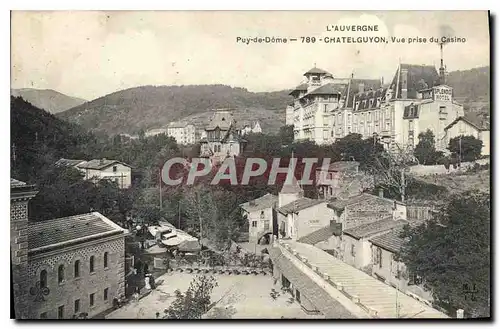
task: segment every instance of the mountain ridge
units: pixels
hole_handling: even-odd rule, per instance
[[[87,100],[67,95],[52,89],[17,88],[19,89],[11,89],[11,95],[15,97],[21,97],[28,102],[37,107],[45,110],[50,113],[54,114],[59,113],[87,102]]]

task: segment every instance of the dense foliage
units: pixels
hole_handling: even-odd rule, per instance
[[[428,129],[427,131],[419,134],[418,139],[419,137],[419,142],[416,146],[414,152],[415,157],[417,158],[420,164],[425,165],[431,165],[436,164],[438,160],[442,157],[442,153],[436,151],[435,142],[435,137],[433,132]]]
[[[401,253],[401,259],[406,265],[409,272],[420,276],[428,289],[432,290],[437,304],[449,311],[452,316],[458,308],[464,309],[467,316],[472,317],[478,317],[489,316],[490,312],[490,240],[490,222],[491,210],[490,195],[474,191],[470,191],[458,195],[452,196],[450,201],[439,211],[433,219],[419,226],[412,228],[407,227],[402,236],[410,240]]]
[[[469,161],[473,161],[480,158],[483,145],[483,142],[473,136],[458,136],[450,140],[448,148],[453,156],[460,160],[464,162]]]

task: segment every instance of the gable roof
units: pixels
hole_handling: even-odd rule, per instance
[[[127,231],[97,212],[82,214],[73,216],[60,218],[38,222],[29,222],[28,227],[28,246],[29,250],[34,252],[48,249],[59,248],[64,245],[80,243],[91,239],[118,234],[127,233]]]
[[[298,92],[303,91],[307,92],[308,88],[308,84],[306,83],[302,83],[293,89],[289,94],[290,95],[292,95]],[[291,104],[293,107],[293,102]]]
[[[313,245],[326,240],[332,236],[333,232],[330,226],[331,225],[324,227],[317,230],[313,232],[298,239],[297,242]]]
[[[460,121],[463,121],[467,123],[475,128],[480,131],[485,131],[490,130],[490,123],[475,116],[468,114],[470,115],[461,116],[457,118],[447,126],[443,129],[447,130]]]
[[[311,91],[305,95],[303,96],[306,97],[312,95],[341,95],[342,93],[343,88],[339,87],[339,84],[332,83],[328,83],[315,89]]]
[[[254,211],[270,208],[274,207],[278,200],[278,196],[268,193],[256,199],[247,202],[242,204],[240,204],[240,207],[249,212]]]
[[[231,126],[235,124],[236,122],[232,113],[228,111],[215,111],[214,115],[213,115],[208,124],[206,127],[206,130],[213,130],[217,128],[217,127],[222,130],[229,130]]]
[[[402,99],[401,91],[403,83],[401,75],[403,70],[407,70],[407,99],[417,99],[417,92],[421,90],[431,88],[439,84],[439,75],[435,67],[431,65],[400,64],[392,80],[390,87],[393,91],[393,98]]]
[[[279,208],[277,211],[284,215],[295,213],[304,209],[306,209],[319,204],[327,202],[325,200],[313,199],[312,199],[304,197],[289,203]]]
[[[77,165],[77,167],[83,169],[87,169],[102,170],[114,164],[118,163],[128,167],[131,168],[131,166],[122,162],[117,160],[99,159],[94,159]]]
[[[391,217],[387,217],[381,220],[366,224],[350,228],[344,230],[343,233],[351,236],[357,239],[368,237],[374,234],[380,233],[397,227],[402,227],[409,222],[405,220],[395,220]]]
[[[352,204],[362,203],[368,201],[374,201],[380,204],[394,204],[394,202],[401,204],[401,202],[377,196],[372,194],[366,193],[362,193],[362,194],[351,197],[347,199],[337,199],[331,200],[328,204],[328,208],[338,210],[342,210],[346,207]]]
[[[375,237],[368,240],[375,245],[382,248],[394,253],[398,253],[401,249],[405,243],[404,239],[400,237],[401,231],[402,233],[402,228],[396,228],[391,231]]]
[[[26,186],[26,183],[15,179],[14,178],[10,178],[10,186],[11,188],[14,187]]]
[[[85,160],[71,159],[60,158],[55,164],[56,166],[60,167],[64,166],[69,167],[73,167],[84,162],[86,162]]]
[[[315,67],[313,68],[312,68],[303,75],[305,76],[315,74],[321,74],[319,75],[328,74],[332,75],[329,72],[319,68]]]

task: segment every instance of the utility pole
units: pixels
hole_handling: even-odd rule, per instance
[[[162,210],[162,185],[161,172],[161,168],[159,171],[159,191],[160,203],[159,201],[160,205],[160,210]]]
[[[462,135],[460,135],[459,138],[459,169],[461,166],[461,157],[462,159],[461,143]]]

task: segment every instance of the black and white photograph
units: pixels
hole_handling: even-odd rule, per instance
[[[492,17],[490,11],[312,11],[14,10],[10,11],[10,131],[6,139],[10,153],[10,279],[11,319],[22,320],[283,320],[430,320],[492,320],[492,230],[490,119],[491,108],[490,39]]]

